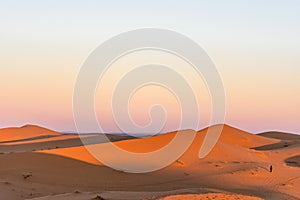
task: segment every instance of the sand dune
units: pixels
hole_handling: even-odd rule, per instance
[[[288,133],[276,132],[266,132],[264,133],[258,134],[258,135],[269,138],[277,139],[278,141],[278,142],[266,145],[260,146],[253,148],[253,149],[265,151],[270,151],[274,150],[275,151],[280,149],[281,150],[286,150],[290,149],[299,148],[300,144],[300,135],[292,134]]]
[[[64,134],[33,125],[28,125],[18,128],[10,128],[0,129],[0,153],[7,153],[26,152],[63,148],[82,146],[83,144],[83,139],[85,144],[98,144],[106,141],[99,137],[100,134],[85,134],[81,136],[74,134]],[[111,141],[127,140],[133,137],[128,136],[124,136],[107,134],[107,138]]]
[[[298,163],[298,155],[300,151],[300,146],[295,145],[289,148],[274,148],[270,150],[257,150],[257,148],[282,142],[281,140],[254,135],[225,125],[219,141],[209,155],[203,159],[198,158],[199,150],[205,136],[207,129],[198,132],[194,141],[187,151],[176,162],[161,170],[143,174],[130,174],[114,170],[103,165],[91,155],[84,147],[77,143],[79,139],[73,136],[63,136],[55,132],[54,137],[20,141],[15,140],[26,139],[43,136],[38,128],[33,128],[24,135],[20,134],[19,128],[16,135],[9,128],[7,134],[4,128],[1,132],[2,136],[1,140],[6,142],[0,144],[1,151],[5,152],[5,148],[13,152],[8,154],[0,154],[0,199],[7,199],[18,200],[35,198],[40,200],[57,199],[96,199],[102,197],[109,199],[141,199],[150,198],[155,199],[173,195],[179,195],[198,194],[197,199],[205,198],[228,199],[249,198],[241,195],[252,196],[263,199],[300,199],[300,193],[300,170],[299,166],[287,165],[286,161]],[[132,152],[145,152],[158,149],[166,144],[174,137],[176,133],[170,133],[147,138],[119,141],[113,142],[118,146]],[[48,150],[21,152],[16,151],[19,145],[47,145],[62,141],[67,142],[67,146]],[[99,142],[90,144],[100,150],[107,144]],[[273,173],[269,172],[269,165],[273,165]],[[190,130],[186,130],[184,134],[189,134]],[[14,140],[11,144],[8,139]],[[45,135],[49,135],[46,130]]]
[[[62,134],[48,129],[37,126],[31,125],[25,125],[25,126],[18,128],[8,128],[0,129],[0,142],[17,141],[19,141],[29,139],[45,138],[50,137],[61,135]]]
[[[245,148],[250,148],[262,145],[267,145],[272,144],[278,142],[278,140],[266,138],[258,136],[233,128],[229,126],[224,126],[223,132],[217,145],[212,152],[209,157],[218,160],[234,160],[236,156],[236,160],[241,160],[249,161],[248,157],[245,157],[244,154]],[[165,134],[147,138],[139,139],[135,139],[123,141],[115,142],[114,144],[121,148],[131,152],[140,153],[148,152],[157,150],[170,142],[175,136],[176,132],[175,132]],[[81,146],[82,147],[67,148],[55,149],[43,152],[62,156],[71,157],[78,160],[86,162],[90,162],[90,154],[85,147]],[[199,150],[205,136],[207,129],[198,132],[193,143],[187,152],[183,155],[182,159],[187,163],[192,163],[199,160],[198,155]],[[230,150],[228,150],[228,154],[220,152],[218,152],[224,148],[233,148]],[[96,144],[91,146],[101,149],[104,144]],[[185,130],[183,134],[189,134],[190,130]],[[81,152],[80,155],[73,152]],[[236,153],[230,154],[231,151]],[[98,164],[98,162],[90,164]]]
[[[300,140],[300,135],[293,134],[289,133],[277,132],[272,131],[274,132],[268,132],[257,134],[264,137],[265,137],[277,139],[282,140]]]

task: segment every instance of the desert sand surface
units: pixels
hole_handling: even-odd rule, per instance
[[[219,199],[236,200],[261,200],[261,198],[242,195],[219,194],[213,193],[214,194],[208,193],[210,194],[198,194],[180,195],[175,195],[159,199],[162,200],[210,200]]]
[[[10,200],[33,199],[37,200],[62,199],[151,199],[236,199],[284,199],[291,200],[300,198],[300,146],[297,139],[284,137],[284,133],[273,138],[271,133],[266,136],[253,134],[225,125],[220,138],[217,144],[207,157],[199,160],[198,153],[208,129],[197,132],[195,139],[187,151],[175,162],[163,169],[150,173],[132,174],[115,170],[105,166],[91,155],[83,145],[78,135],[67,135],[36,126],[29,125],[19,128],[8,128],[0,130],[0,200]],[[134,139],[118,136],[110,136],[112,141],[118,146],[132,152],[145,152],[157,150],[172,140],[177,132],[145,138],[138,138]],[[107,144],[94,134],[89,134],[84,136],[90,146],[100,150]],[[273,165],[273,173],[269,172],[269,165]],[[189,134],[192,130],[184,130],[185,134]]]
[[[53,196],[49,196],[38,198],[34,198],[34,200],[49,200],[54,198],[54,196],[56,200],[71,200],[76,199],[74,200],[93,199],[118,199],[123,200],[140,199],[144,199],[171,200],[214,200],[218,199],[235,200],[262,200],[261,198],[257,197],[242,195],[233,194],[227,193],[223,191],[214,191],[214,193],[192,194],[185,194],[183,193],[198,192],[209,192],[209,190],[202,190],[202,191],[194,189],[190,189],[188,190],[181,190],[162,192],[116,192],[118,191],[110,192],[95,193],[87,192],[77,192],[75,196],[74,193],[70,193]],[[179,193],[176,195],[172,195],[172,193]],[[154,196],[165,196],[160,198]]]

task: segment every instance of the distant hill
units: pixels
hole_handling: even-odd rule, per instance
[[[289,133],[279,132],[273,131],[271,132],[267,132],[256,134],[258,135],[269,138],[284,140],[300,140],[300,135],[293,134]]]
[[[54,131],[41,127],[34,125],[27,125],[20,127],[16,127],[6,128],[0,129],[0,142],[10,141],[17,140],[24,140],[33,138],[37,138],[50,137],[61,135],[61,133]]]

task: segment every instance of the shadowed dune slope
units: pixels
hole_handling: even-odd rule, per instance
[[[272,131],[274,132],[266,132],[258,134],[259,135],[265,137],[277,139],[282,140],[300,140],[300,135],[288,133],[278,132]]]
[[[286,159],[285,161],[287,164],[287,165],[295,167],[300,167],[300,155],[296,155],[298,156],[294,156]],[[300,151],[299,152],[300,154]]]

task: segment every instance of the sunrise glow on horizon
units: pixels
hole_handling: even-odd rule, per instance
[[[115,5],[113,1],[109,2],[92,1],[88,3],[68,1],[52,1],[44,4],[38,1],[31,0],[26,2],[4,2],[0,9],[1,32],[0,45],[1,56],[0,63],[0,89],[1,93],[0,114],[0,128],[30,124],[35,124],[60,131],[75,131],[72,108],[72,100],[75,81],[81,66],[85,60],[98,45],[110,38],[123,32],[140,28],[152,27],[172,30],[187,36],[202,46],[215,64],[223,81],[226,95],[226,114],[225,123],[254,133],[272,130],[300,133],[300,81],[300,56],[300,29],[298,25],[300,3],[296,1],[286,1],[283,6],[276,1],[253,1],[247,3],[211,1],[215,3],[193,1],[183,4],[170,1],[161,2],[157,5],[159,1],[145,2],[133,1]],[[156,100],[165,105],[170,115],[170,120],[164,131],[174,130],[179,119],[180,111],[176,98],[160,87],[149,86],[135,93],[129,105],[134,121],[141,125],[149,123],[148,109]],[[203,93],[196,94],[202,100],[199,106],[202,113],[200,127],[209,126],[209,93],[205,90],[205,84],[194,83]],[[113,76],[106,80],[109,86],[113,84],[114,78],[120,75],[121,71],[112,71]],[[110,124],[109,114],[99,112],[98,117]],[[103,100],[103,95],[108,95],[108,93],[96,93],[96,102]],[[193,73],[183,70],[193,83]],[[185,66],[179,60],[171,65]],[[121,60],[119,66],[131,62]],[[109,132],[118,132],[113,125]],[[104,109],[95,105],[97,111]],[[135,5],[135,10],[131,9],[131,4]],[[281,15],[283,9],[286,15]],[[136,56],[142,59],[142,54]],[[159,59],[159,54],[153,56]]]

